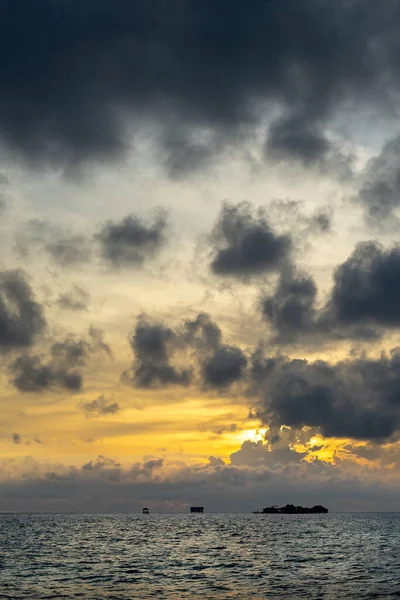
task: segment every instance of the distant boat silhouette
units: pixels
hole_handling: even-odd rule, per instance
[[[193,507],[190,507],[190,512],[193,513],[203,513],[204,511],[204,507],[195,506],[191,506]]]
[[[148,508],[146,507],[142,509],[142,514],[148,514],[146,515],[150,514],[150,512]]]

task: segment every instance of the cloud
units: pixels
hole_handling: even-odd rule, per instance
[[[321,208],[314,213],[310,219],[310,230],[317,233],[327,233],[331,232],[332,228],[332,211],[327,208]]]
[[[280,235],[274,232],[268,223],[262,211],[256,213],[250,203],[242,203],[236,206],[225,203],[211,236],[214,252],[211,267],[212,271],[217,275],[245,278],[279,270],[284,262],[288,259],[292,245],[291,238],[287,235]]]
[[[36,337],[44,331],[46,324],[43,308],[36,300],[32,289],[29,283],[25,272],[21,270],[0,272],[0,349],[5,350],[9,350],[13,348],[19,348],[32,345]]]
[[[240,348],[232,346],[222,345],[209,357],[205,361],[203,365],[203,379],[206,386],[221,388],[227,387],[233,383],[242,379],[247,365],[247,360],[244,354]]]
[[[311,362],[304,359],[292,359],[279,356],[263,358],[262,350],[258,348],[252,359],[252,376],[254,384],[253,394],[260,394],[256,411],[258,417],[266,424],[278,427],[283,425],[297,429],[308,427],[318,428],[324,437],[339,437],[380,441],[390,439],[400,431],[400,406],[397,400],[400,392],[400,349],[394,348],[389,355],[383,354],[378,358],[356,357],[332,364],[322,360]]]
[[[166,243],[167,218],[164,210],[158,209],[152,221],[147,223],[137,216],[129,215],[118,222],[109,220],[102,224],[94,235],[85,235],[67,230],[43,220],[35,219],[26,222],[16,233],[14,249],[20,258],[27,259],[34,250],[45,253],[56,266],[66,268],[87,264],[95,259],[101,259],[115,267],[140,267],[147,260],[154,257],[157,253]]]
[[[46,253],[54,264],[60,267],[67,268],[88,263],[92,257],[92,250],[91,241],[83,235],[77,233],[69,232],[44,220],[34,219],[26,222],[16,234],[15,243],[15,249],[20,258],[26,259],[29,257],[33,249]]]
[[[377,340],[382,336],[383,328],[397,328],[400,324],[400,287],[396,284],[400,270],[400,249],[396,246],[386,250],[380,244],[371,241],[358,244],[347,260],[336,268],[333,275],[333,284],[324,306],[318,306],[316,283],[311,275],[303,273],[291,265],[286,266],[282,271],[275,289],[271,295],[261,297],[261,311],[273,328],[275,343],[290,343],[307,339],[333,340],[349,339],[368,340]]]
[[[12,435],[12,439],[13,443],[18,445],[21,444],[22,440],[21,435],[17,433],[13,433]]]
[[[387,250],[375,242],[366,242],[358,244],[349,258],[342,264],[337,267],[334,274],[334,283],[328,308],[331,315],[339,322],[345,324],[363,323],[397,328],[400,324],[400,286],[399,282],[400,266],[400,247],[395,246]]]
[[[85,290],[81,287],[77,285],[73,285],[72,289],[68,292],[60,295],[58,299],[57,303],[60,308],[64,310],[70,310],[74,311],[87,310],[90,299],[90,294]]]
[[[378,479],[376,473],[358,467],[352,476],[344,471],[341,465],[330,465],[318,460],[310,462],[303,460],[301,453],[288,449],[270,451],[266,445],[246,442],[238,452],[232,454],[230,464],[212,456],[206,463],[189,464],[155,457],[144,458],[133,464],[122,464],[118,459],[101,456],[89,461],[83,466],[51,464],[43,464],[28,458],[18,461],[3,460],[1,466],[0,510],[64,510],[78,512],[141,512],[143,506],[149,506],[151,511],[164,513],[175,512],[188,513],[190,504],[204,505],[207,512],[248,512],[270,504],[281,504],[295,499],[299,504],[311,505],[316,499],[331,510],[396,510],[399,500],[398,471],[387,468],[381,472]]]
[[[273,294],[262,299],[262,310],[264,317],[268,319],[277,335],[276,341],[286,343],[296,341],[299,336],[317,332],[317,312],[316,308],[317,288],[313,277],[297,271],[292,267],[287,267],[282,273]]]
[[[168,385],[186,385],[190,383],[192,374],[190,369],[173,366],[171,361],[178,348],[177,336],[173,330],[158,322],[153,322],[143,315],[139,315],[135,330],[129,341],[135,356],[135,360],[130,370],[122,374],[125,380],[139,387],[148,387]]]
[[[104,332],[99,328],[97,328],[90,324],[89,331],[89,336],[91,340],[89,344],[89,348],[91,353],[101,352],[107,355],[112,359],[113,354],[111,349],[109,345],[104,341]]]
[[[91,249],[88,240],[82,235],[75,234],[68,237],[64,237],[48,243],[46,250],[54,262],[59,266],[64,267],[68,267],[89,262],[91,257]]]
[[[248,359],[240,348],[223,343],[221,330],[208,314],[200,312],[195,319],[183,321],[181,325],[173,329],[158,321],[151,320],[145,315],[139,315],[133,335],[129,339],[134,355],[134,360],[130,369],[123,374],[123,379],[132,385],[145,388],[172,385],[181,385],[186,386],[192,383],[206,387],[225,388],[244,377]]]
[[[211,318],[207,313],[202,312],[193,320],[186,320],[184,324],[184,343],[195,348],[197,352],[207,352],[211,350],[216,350],[220,347],[222,340],[222,333],[219,327]]]
[[[109,354],[111,349],[103,342],[98,330],[89,330],[91,340],[79,339],[70,336],[59,342],[53,342],[48,357],[38,354],[23,354],[15,359],[10,365],[9,369],[12,376],[10,382],[18,389],[23,392],[38,392],[53,389],[64,389],[68,391],[75,392],[82,389],[83,381],[81,370],[86,364],[90,356],[100,352]]]
[[[314,122],[308,123],[301,114],[296,114],[276,121],[270,126],[267,148],[268,153],[276,158],[281,159],[293,158],[301,161],[306,165],[323,161],[330,148],[330,144],[326,137],[318,128],[318,124]]]
[[[78,405],[84,412],[87,417],[97,417],[116,414],[120,409],[118,403],[114,402],[107,402],[103,394],[96,399],[88,402],[82,402]]]
[[[82,471],[95,471],[102,472],[109,469],[119,469],[121,466],[121,464],[113,459],[102,455],[99,455],[96,459],[91,461],[87,463],[82,466]]]
[[[246,466],[257,467],[268,466],[271,470],[275,470],[289,467],[287,466],[301,463],[306,456],[306,452],[299,452],[287,446],[276,448],[271,447],[262,441],[255,442],[248,440],[244,442],[239,450],[231,454],[230,459],[232,465],[237,466]]]
[[[132,215],[125,217],[122,221],[118,222],[108,221],[101,228],[96,237],[97,241],[100,243],[102,256],[108,262],[115,267],[130,266],[141,266],[145,260],[154,256],[166,242],[165,231],[167,224],[165,213],[159,211],[152,224],[146,225],[142,220],[137,217]]]
[[[10,382],[18,389],[23,392],[39,392],[47,389],[60,388],[71,391],[79,391],[82,386],[82,375],[70,365],[58,364],[58,361],[52,361],[46,364],[40,356],[32,355],[22,355],[15,360],[9,368],[13,376]]]
[[[118,157],[130,147],[128,132],[132,129],[136,132],[146,126],[161,133],[155,137],[175,170],[203,162],[207,147],[193,141],[193,130],[209,130],[224,147],[233,143],[242,132],[252,133],[266,112],[279,105],[288,134],[278,136],[280,148],[304,161],[325,149],[323,129],[327,121],[345,104],[371,105],[382,111],[391,91],[398,89],[396,36],[399,17],[396,3],[381,10],[370,0],[359,2],[321,3],[316,0],[272,2],[254,0],[247,6],[240,0],[223,0],[216,5],[213,0],[178,2],[166,5],[162,0],[156,0],[145,6],[123,0],[107,0],[82,5],[78,0],[55,3],[51,0],[18,0],[2,5],[0,37],[5,47],[1,54],[2,94],[0,106],[1,143],[13,153],[36,165],[51,164],[73,167],[92,160],[108,160]],[[45,53],[36,34],[40,27],[48,40]],[[169,139],[175,126],[179,130],[178,141]],[[210,155],[214,156],[219,145],[210,143]],[[276,130],[272,142],[277,145]],[[299,131],[301,121],[306,125]]]
[[[372,223],[387,221],[400,206],[400,136],[385,143],[379,155],[371,159],[365,167],[363,175],[363,181],[358,196],[358,200],[365,209],[368,220]]]

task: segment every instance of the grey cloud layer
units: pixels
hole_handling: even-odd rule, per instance
[[[397,51],[400,17],[398,3],[389,3],[383,8],[373,0],[331,2],[284,0],[277,2],[230,0],[172,1],[154,0],[145,4],[121,0],[55,2],[51,0],[16,0],[2,3],[0,10],[0,77],[2,93],[0,103],[0,137],[8,148],[33,163],[48,162],[73,165],[88,160],[114,157],[127,149],[126,124],[158,123],[163,134],[157,137],[174,169],[203,162],[208,146],[192,140],[194,128],[209,129],[217,140],[210,146],[212,155],[219,146],[230,143],[244,130],[251,130],[259,123],[260,107],[280,106],[283,114],[272,129],[270,145],[307,162],[313,161],[326,151],[328,143],[324,135],[324,124],[346,101],[373,105],[381,110],[389,97],[388,90],[399,90],[399,73]],[[43,47],[39,29],[47,41]]]
[[[378,480],[373,473],[366,474],[358,471],[352,476],[345,472],[341,465],[333,466],[317,460],[310,462],[302,461],[303,455],[295,451],[276,449],[270,451],[266,445],[247,442],[239,451],[231,455],[231,464],[227,465],[222,461],[210,456],[209,464],[186,465],[181,461],[177,464],[157,457],[147,458],[132,465],[122,465],[119,461],[103,456],[88,462],[83,467],[52,465],[41,465],[34,461],[28,461],[21,473],[16,472],[17,464],[5,461],[1,465],[3,474],[0,497],[0,510],[50,510],[56,500],[58,510],[113,512],[139,512],[145,504],[156,512],[185,512],[193,501],[193,489],[197,500],[210,511],[223,512],[228,505],[233,512],[250,511],[269,503],[280,503],[290,489],[301,504],[310,504],[316,496],[332,510],[376,510],[380,509],[395,510],[399,501],[398,478],[382,483],[382,472]]]

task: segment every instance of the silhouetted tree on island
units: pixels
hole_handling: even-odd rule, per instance
[[[286,506],[280,507],[273,505],[274,506],[264,508],[262,511],[257,511],[257,514],[317,514],[328,513],[328,509],[320,505],[317,505],[311,508],[299,506],[295,506],[292,504],[287,504]]]

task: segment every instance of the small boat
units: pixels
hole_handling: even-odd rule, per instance
[[[150,512],[148,508],[146,507],[142,509],[142,514],[146,514],[146,515],[150,514]]]

